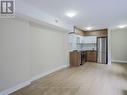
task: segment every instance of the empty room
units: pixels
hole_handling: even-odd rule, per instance
[[[127,95],[127,29],[127,0],[0,0],[0,95]]]

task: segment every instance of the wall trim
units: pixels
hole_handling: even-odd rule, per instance
[[[64,65],[60,66],[54,69],[48,71],[40,74],[41,75],[34,76],[36,77],[31,78],[30,82],[31,80],[31,82],[39,79],[47,75],[59,70],[65,68],[69,66],[70,65]]]
[[[1,92],[0,91],[0,95],[7,95],[12,93],[18,90],[20,90],[20,89],[25,87],[31,84],[31,82],[32,82],[45,76],[49,74],[64,68],[68,67],[70,65],[64,65],[60,66],[56,68],[41,74],[34,77],[29,80],[19,84],[15,86],[5,90]]]
[[[127,61],[116,60],[112,60],[112,62],[117,63],[127,63]]]
[[[23,82],[15,86],[5,90],[1,92],[0,91],[0,95],[7,95],[12,93],[18,90],[31,84],[31,82],[30,81],[26,81],[24,82]]]

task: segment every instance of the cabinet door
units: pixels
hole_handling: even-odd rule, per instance
[[[81,59],[80,52],[70,52],[70,66],[79,66],[81,63]]]
[[[78,40],[77,36],[74,34],[69,34],[68,37],[69,46],[69,50],[77,50],[77,44],[76,44]]]
[[[96,51],[88,51],[87,54],[87,61],[90,62],[96,62]]]
[[[80,43],[83,43],[84,37],[82,36],[80,36]]]
[[[69,34],[68,38],[68,42],[71,43],[76,43],[76,36],[73,34]]]
[[[81,42],[84,43],[96,43],[96,41],[97,37],[95,36],[85,36],[81,38]]]

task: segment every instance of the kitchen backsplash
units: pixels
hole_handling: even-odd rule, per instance
[[[96,50],[96,44],[87,44],[89,45],[84,44],[82,45],[81,46],[81,50]]]
[[[78,50],[96,50],[96,44],[78,44],[77,47]]]

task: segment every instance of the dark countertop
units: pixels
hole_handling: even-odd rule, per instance
[[[88,51],[98,51],[96,50],[85,50]]]
[[[98,51],[96,50],[83,50],[85,51],[81,50],[83,51],[78,51],[81,52],[92,51],[93,52],[94,51]]]
[[[91,52],[97,52],[97,50],[80,50],[82,51],[78,50],[73,50],[75,51],[69,51],[72,52],[78,52],[82,53]]]

